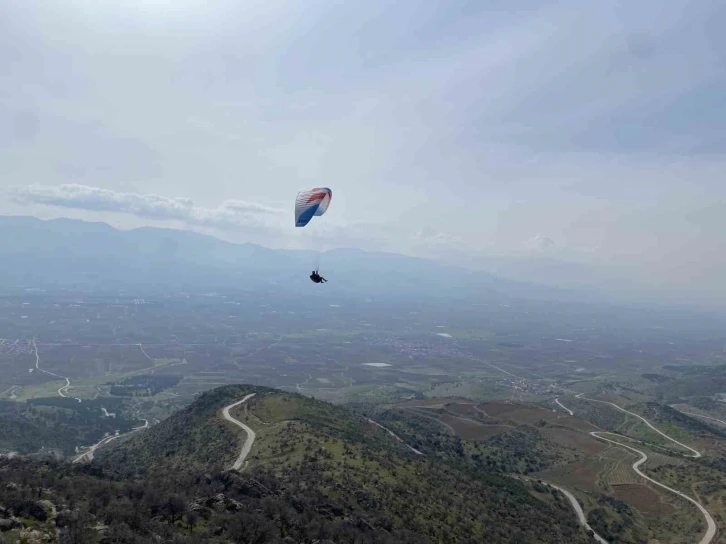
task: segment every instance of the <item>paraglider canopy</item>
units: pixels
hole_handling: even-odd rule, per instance
[[[321,216],[327,211],[332,195],[332,191],[328,188],[324,187],[322,188],[314,188],[310,190],[300,191],[296,197],[295,208],[295,227],[303,227],[307,225],[314,216]]]

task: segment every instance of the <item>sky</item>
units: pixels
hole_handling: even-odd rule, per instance
[[[0,5],[0,213],[102,220],[122,228],[153,225],[192,229],[235,241],[251,241],[274,247],[345,246],[451,259],[482,267],[495,260],[547,259],[575,264],[602,282],[612,279],[678,299],[726,302],[726,106],[726,9],[721,1],[508,1],[419,0],[347,2],[274,0],[126,0],[33,0]],[[294,228],[292,207],[297,190],[327,185],[334,193],[328,213],[309,230]]]

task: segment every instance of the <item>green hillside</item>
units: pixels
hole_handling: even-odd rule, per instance
[[[524,543],[589,542],[568,504],[556,496],[536,494],[527,484],[496,471],[473,471],[440,458],[418,455],[361,416],[325,402],[270,389],[250,386],[225,386],[201,395],[196,401],[155,427],[97,455],[96,470],[138,482],[162,481],[161,485],[183,495],[183,502],[193,510],[198,532],[222,529],[221,538],[231,538],[232,515],[218,504],[239,504],[238,509],[248,515],[261,509],[265,524],[275,524],[275,538],[288,538],[287,543],[329,539],[335,542],[520,542]],[[257,437],[243,473],[223,472],[232,465],[246,436],[242,430],[221,418],[222,408],[251,393],[256,395],[232,411],[232,415],[255,430]]]
[[[79,404],[75,399],[58,397],[32,399],[22,403],[0,400],[0,451],[13,451],[23,454],[53,452],[68,457],[73,455],[78,444],[90,445],[102,439],[104,435],[128,431],[142,423],[126,413],[123,401],[119,399],[88,400]],[[116,417],[110,418],[103,417],[102,406],[116,413]]]

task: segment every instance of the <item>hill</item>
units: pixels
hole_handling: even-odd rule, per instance
[[[100,400],[90,399],[83,403],[78,403],[75,399],[59,397],[31,399],[22,403],[0,400],[0,451],[14,451],[21,454],[46,454],[69,457],[74,454],[79,444],[93,444],[109,434],[126,432],[144,423],[126,414],[123,401],[111,398]],[[114,418],[100,417],[102,406],[116,413]]]
[[[330,539],[336,542],[589,542],[566,502],[556,494],[535,492],[529,483],[517,480],[497,470],[470,470],[467,466],[415,453],[366,418],[328,403],[271,389],[249,386],[226,386],[202,394],[196,401],[156,426],[97,455],[93,470],[138,482],[164,480],[164,486],[176,486],[207,531],[216,526],[230,526],[220,521],[218,503],[239,504],[242,510],[253,512],[260,507],[267,517],[265,524],[277,523],[278,536],[306,542],[300,535],[312,538],[313,527],[320,540]],[[257,436],[243,473],[225,471],[237,456],[246,434],[220,417],[221,408],[254,392],[254,397],[231,412],[233,416],[253,428]],[[336,531],[344,529],[361,540],[341,538]]]

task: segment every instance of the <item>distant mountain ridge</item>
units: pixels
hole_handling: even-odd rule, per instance
[[[254,292],[295,293],[322,292],[343,294],[469,298],[475,296],[568,299],[575,300],[591,297],[592,293],[569,291],[518,281],[511,281],[488,274],[425,259],[389,253],[376,253],[353,249],[336,249],[323,254],[321,272],[330,281],[324,286],[312,285],[308,276],[315,260],[314,252],[298,250],[276,250],[250,243],[232,243],[194,232],[146,227],[129,230],[118,230],[105,223],[94,223],[68,219],[41,220],[33,217],[0,216],[0,277],[6,293],[30,288],[111,291],[122,289],[165,292],[230,290]]]

